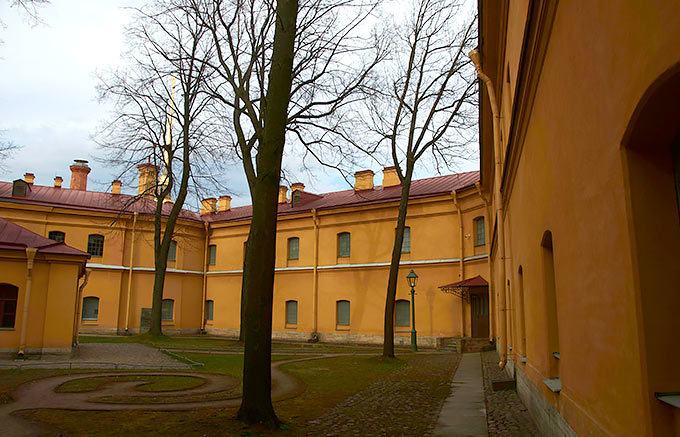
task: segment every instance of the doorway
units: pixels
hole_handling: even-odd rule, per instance
[[[489,338],[489,304],[488,287],[479,287],[476,289],[470,289],[471,321],[471,334],[473,338]]]

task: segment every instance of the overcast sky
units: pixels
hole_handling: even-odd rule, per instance
[[[108,169],[93,161],[98,149],[90,137],[107,116],[109,109],[96,101],[95,72],[120,64],[124,43],[123,29],[131,15],[123,6],[144,4],[143,0],[53,0],[49,6],[39,9],[43,24],[33,26],[20,11],[9,6],[11,2],[0,0],[0,17],[5,27],[0,29],[0,98],[0,126],[5,140],[10,140],[22,147],[9,161],[2,163],[6,170],[0,170],[0,180],[8,181],[23,177],[25,172],[35,173],[37,185],[52,185],[55,176],[62,176],[66,187],[70,179],[69,165],[76,159],[88,159],[92,168],[87,189],[106,191],[117,174],[116,169]],[[308,191],[323,192],[348,189],[347,183],[337,174],[319,169],[313,176],[303,173],[291,177],[305,183]],[[225,183],[232,191],[233,205],[249,204],[250,200],[242,169],[238,165],[229,171]],[[459,162],[461,170],[477,170],[478,162]],[[417,172],[416,177],[434,176],[434,172],[422,167]],[[378,166],[374,164],[377,184],[382,180]]]

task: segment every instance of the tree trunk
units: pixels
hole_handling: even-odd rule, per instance
[[[279,424],[271,402],[271,345],[272,311],[278,198],[281,164],[285,141],[285,131],[292,79],[292,71],[298,0],[278,0],[277,5],[277,17],[269,81],[263,114],[264,126],[256,159],[257,165],[257,177],[253,194],[253,211],[243,280],[245,305],[243,395],[237,418],[247,423],[261,423],[270,428],[278,428]]]
[[[407,164],[406,176],[402,182],[401,196],[398,213],[397,223],[390,267],[386,297],[384,327],[383,357],[393,358],[395,356],[394,351],[394,312],[397,286],[400,260],[408,205],[408,200],[413,168]]]

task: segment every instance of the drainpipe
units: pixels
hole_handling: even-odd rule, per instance
[[[23,314],[20,337],[20,343],[18,353],[18,358],[23,358],[26,344],[27,324],[29,312],[30,297],[32,288],[32,271],[34,264],[34,259],[37,252],[37,248],[26,248],[27,262],[27,266],[26,289],[25,293]]]
[[[485,206],[485,247],[488,258],[488,267],[489,271],[488,276],[490,280],[489,283],[489,307],[493,309],[495,308],[495,300],[493,282],[490,278],[493,278],[493,267],[491,262],[490,245],[491,245],[490,232],[488,232],[491,214],[489,201],[486,196],[482,193],[481,185],[478,181],[475,186],[480,197],[484,202]],[[495,310],[493,315],[490,319],[491,326],[490,333],[490,341],[494,341],[496,330]]]
[[[486,86],[493,118],[493,129],[495,164],[494,179],[496,203],[496,215],[498,243],[498,252],[500,260],[499,283],[503,285],[499,293],[499,310],[500,324],[499,329],[501,360],[499,366],[502,370],[507,363],[507,324],[506,291],[505,283],[506,282],[504,220],[503,211],[503,199],[501,190],[502,174],[502,163],[500,137],[500,116],[494,88],[490,78],[482,70],[480,55],[477,50],[472,50],[469,55],[476,68],[477,73]]]
[[[460,280],[465,280],[464,261],[464,233],[462,212],[457,197],[457,191],[452,191],[451,195],[458,215],[459,229],[459,262]],[[465,300],[463,296],[461,296],[461,337],[465,337]]]
[[[318,214],[316,209],[312,209],[312,214],[314,230],[314,255],[313,278],[313,334],[317,334],[318,328],[318,254],[319,232],[319,221]]]
[[[134,211],[133,217],[131,243],[130,261],[128,281],[127,294],[126,306],[125,329],[125,333],[129,333],[129,318],[131,303],[131,293],[133,270],[134,258],[135,238],[136,220],[137,222],[138,213]]]
[[[82,301],[82,297],[83,291],[89,280],[89,277],[91,273],[91,269],[86,269],[83,282],[78,288],[76,298],[76,307],[74,325],[74,334],[72,344],[72,346],[77,346],[79,343],[79,333],[81,318]]]
[[[209,222],[204,222],[205,235],[204,250],[203,274],[202,293],[201,315],[200,330],[201,333],[205,333],[206,320],[205,319],[206,304],[207,290],[207,278],[208,256],[209,230]]]

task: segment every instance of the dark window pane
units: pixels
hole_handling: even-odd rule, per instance
[[[485,222],[484,217],[481,217],[475,220],[476,228],[476,240],[475,245],[484,245],[485,243]]]
[[[288,259],[291,260],[295,260],[299,259],[299,238],[295,237],[288,239]]]
[[[338,234],[338,257],[350,257],[350,233],[345,232]]]
[[[211,265],[215,265],[216,263],[216,245],[210,245],[209,248],[209,259],[208,264]]]
[[[104,237],[100,235],[93,234],[88,237],[88,246],[87,251],[91,256],[101,257],[103,254],[104,241]]]
[[[296,301],[287,301],[286,304],[286,323],[289,324],[297,324],[297,318],[298,302]]]
[[[410,227],[405,227],[404,229],[404,233],[401,252],[404,253],[410,253],[411,249],[411,238]]]
[[[170,242],[170,246],[169,248],[167,261],[176,261],[176,254],[177,244],[174,240]]]
[[[410,326],[410,305],[409,301],[405,300],[397,300],[396,303],[396,318],[395,325],[398,327],[406,327]]]
[[[346,326],[350,325],[350,302],[345,300],[341,301],[337,301],[337,325],[342,325]]]
[[[169,321],[173,320],[173,318],[174,300],[170,299],[164,299],[162,300],[162,304],[161,319],[164,321]]]
[[[5,328],[14,328],[15,323],[16,309],[18,294],[18,287],[8,284],[0,284],[0,327]]]
[[[206,301],[206,320],[212,321],[213,319],[214,305],[214,301],[210,300]]]
[[[84,320],[98,320],[98,314],[99,298],[95,297],[87,297],[83,299],[83,305],[81,319]]]
[[[65,240],[65,233],[60,231],[50,231],[48,235],[48,238],[55,241],[60,242],[64,242]]]

